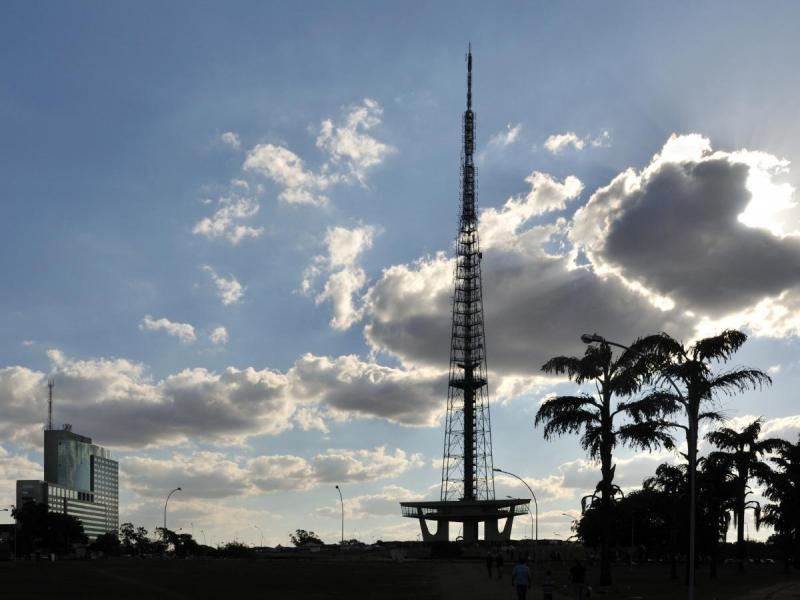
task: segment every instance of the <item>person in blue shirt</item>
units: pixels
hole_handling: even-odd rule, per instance
[[[524,558],[520,557],[518,563],[512,570],[511,581],[512,585],[516,588],[518,600],[525,600],[528,588],[530,585],[531,575],[530,570],[526,563]]]

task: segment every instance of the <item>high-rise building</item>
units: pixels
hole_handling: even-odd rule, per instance
[[[51,417],[44,433],[44,480],[17,480],[17,507],[29,502],[46,503],[50,511],[71,515],[80,520],[88,537],[92,539],[107,532],[117,533],[118,529],[118,463],[111,459],[110,451],[93,443],[90,438],[72,432],[69,424],[60,430],[52,429]],[[52,408],[52,384],[50,404]]]
[[[488,542],[509,539],[514,516],[527,513],[528,499],[496,500],[493,473],[491,427],[484,331],[481,263],[483,256],[479,246],[476,184],[476,168],[474,163],[475,133],[475,117],[472,107],[472,51],[467,56],[467,105],[463,117],[463,139],[461,169],[461,205],[456,250],[451,326],[450,364],[440,501],[401,502],[403,516],[419,519],[423,537],[427,541],[447,541],[450,521],[463,523],[463,541],[468,542],[478,541],[479,523],[484,523],[484,537]],[[437,533],[431,533],[427,525],[428,520],[437,522]],[[502,529],[498,529],[499,521],[505,519]]]

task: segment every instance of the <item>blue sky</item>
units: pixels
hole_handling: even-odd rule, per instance
[[[568,535],[564,517],[596,478],[573,438],[545,443],[531,425],[540,398],[575,388],[540,376],[538,366],[552,354],[581,352],[581,326],[624,340],[663,329],[687,339],[732,325],[754,334],[735,362],[770,369],[776,382],[770,390],[724,401],[730,418],[764,415],[772,432],[796,433],[800,425],[793,397],[799,369],[797,168],[796,4],[709,3],[671,7],[640,3],[506,3],[502,10],[479,4],[267,3],[19,3],[5,3],[0,21],[0,191],[0,270],[6,283],[0,299],[0,402],[5,408],[0,430],[0,502],[13,503],[13,479],[37,475],[47,376],[56,376],[56,417],[113,449],[123,469],[123,519],[155,524],[163,491],[180,484],[186,491],[174,500],[175,517],[219,538],[243,523],[239,537],[253,541],[255,522],[271,543],[288,543],[287,531],[302,526],[336,539],[336,482],[352,500],[348,520],[361,537],[415,537],[415,524],[400,519],[395,501],[425,495],[438,485],[448,328],[449,253],[457,225],[459,152],[466,44],[472,42],[485,282],[488,357],[493,376],[495,463],[538,484],[545,499],[542,535]],[[619,470],[632,486],[651,471],[662,457],[633,459],[623,450]],[[498,481],[498,495],[523,491]],[[683,185],[662,194],[664,181]]]

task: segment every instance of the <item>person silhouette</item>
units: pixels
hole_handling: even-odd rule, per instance
[[[527,591],[530,584],[531,575],[530,570],[526,563],[524,558],[520,557],[518,562],[512,570],[511,580],[512,586],[516,588],[517,596],[518,600],[526,600]]]

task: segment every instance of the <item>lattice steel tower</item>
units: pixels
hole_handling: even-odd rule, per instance
[[[441,490],[441,501],[466,500],[495,500],[493,473],[491,430],[484,331],[481,268],[482,254],[480,250],[476,206],[476,170],[473,158],[475,142],[475,117],[472,107],[472,57],[470,48],[467,58],[467,106],[463,116],[463,132],[461,166],[461,204],[458,236],[456,241],[455,286],[453,297],[449,379]]]
[[[419,520],[423,542],[441,542],[449,540],[450,523],[461,523],[463,535],[459,538],[466,544],[476,543],[479,538],[479,524],[484,523],[484,540],[494,543],[510,540],[514,517],[528,513],[529,499],[495,499],[492,454],[492,445],[484,329],[480,250],[476,206],[476,170],[473,157],[475,142],[475,116],[472,110],[472,55],[470,50],[467,57],[467,107],[463,117],[463,129],[461,175],[461,204],[455,263],[449,377],[440,500],[400,501],[403,516]],[[436,531],[431,530],[430,523],[436,523]]]

